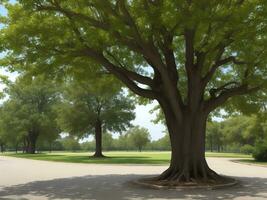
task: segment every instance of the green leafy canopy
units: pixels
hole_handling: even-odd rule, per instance
[[[266,103],[267,20],[267,2],[263,0],[226,0],[222,1],[212,0],[157,0],[153,1],[143,0],[130,1],[122,0],[113,1],[85,0],[21,0],[14,4],[4,3],[8,11],[8,16],[0,18],[5,27],[1,31],[0,41],[1,49],[8,54],[2,61],[2,65],[11,66],[16,69],[38,72],[61,73],[70,73],[86,69],[87,75],[94,70],[112,73],[134,92],[141,96],[162,101],[163,94],[168,99],[174,99],[171,105],[173,110],[178,110],[190,104],[191,99],[197,99],[204,104],[207,113],[224,104],[229,110],[259,110]],[[198,93],[191,93],[193,87],[202,84]],[[230,97],[235,97],[233,102],[225,104]],[[256,91],[255,95],[248,95]]]
[[[29,133],[34,131],[39,136],[44,136],[45,140],[52,140],[57,138],[60,132],[55,120],[56,116],[55,109],[54,109],[56,104],[59,103],[59,97],[54,83],[45,79],[41,76],[37,77],[32,77],[20,75],[17,79],[15,83],[11,82],[8,82],[5,92],[8,96],[8,99],[1,105],[0,112],[1,116],[0,123],[0,132],[6,139],[8,141],[12,143],[18,143],[23,141],[23,139],[27,137]]]
[[[111,131],[120,132],[125,131],[127,127],[129,127],[131,122],[135,116],[133,111],[135,107],[132,99],[126,96],[121,90],[120,85],[113,77],[109,76],[99,77],[89,80],[73,79],[62,85],[62,102],[58,107],[58,117],[57,121],[64,131],[68,132],[73,135],[81,137],[85,137],[90,134],[94,133],[96,122],[101,121],[101,127],[106,131]]]

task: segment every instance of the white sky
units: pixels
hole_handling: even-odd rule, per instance
[[[157,102],[152,102],[154,103],[143,106],[145,105],[138,105],[135,110],[136,115],[136,119],[133,122],[134,125],[139,125],[148,129],[150,133],[152,140],[156,140],[164,136],[165,128],[166,127],[161,124],[156,124],[150,121],[156,118],[156,113],[151,114],[149,111],[154,108],[155,105],[157,105]]]

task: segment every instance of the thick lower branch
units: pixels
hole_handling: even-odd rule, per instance
[[[134,74],[134,72],[132,72],[129,74],[126,73],[126,70],[119,68],[121,67],[116,66],[110,62],[107,58],[105,58],[103,54],[94,50],[95,49],[87,48],[80,52],[80,56],[87,56],[92,59],[93,59],[98,63],[102,65],[111,73],[124,83],[130,90],[139,95],[150,99],[156,99],[157,94],[156,92],[149,89],[144,89],[138,86],[130,77],[141,78],[141,75],[137,74]],[[144,78],[147,80],[150,78],[142,77],[142,79]]]
[[[229,98],[240,95],[244,95],[252,93],[258,91],[261,87],[259,86],[250,88],[249,89],[247,85],[242,85],[240,86],[228,89],[225,89],[220,95],[216,97],[212,97],[204,102],[204,108],[206,113],[209,113],[218,107],[226,102]]]

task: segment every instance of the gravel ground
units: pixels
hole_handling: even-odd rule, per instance
[[[213,200],[229,199],[244,200],[254,200],[267,199],[267,168],[231,162],[230,158],[207,158],[210,167],[217,172],[225,175],[232,176],[239,180],[240,184],[232,187],[214,190],[201,189],[169,190],[157,190],[138,187],[130,184],[127,182],[149,175],[161,173],[167,166],[132,165],[96,164],[78,164],[41,161],[0,156],[0,199],[12,199],[27,200],[27,199],[40,200],[57,199],[62,200],[74,199],[121,200],[145,200],[149,199],[153,200],[168,199],[196,199],[200,200],[204,199]]]

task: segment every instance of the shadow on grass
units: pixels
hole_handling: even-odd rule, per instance
[[[40,181],[9,187],[2,188],[0,191],[0,195],[1,199],[27,199],[40,199],[38,198],[47,199],[97,199],[102,200],[106,199],[113,200],[130,200],[139,199],[143,200],[148,199],[192,199],[207,200],[211,199],[215,200],[228,199],[232,199],[236,198],[241,199],[253,199],[258,200],[267,198],[267,178],[255,178],[239,177],[236,179],[240,180],[240,185],[234,187],[215,190],[196,189],[192,190],[159,190],[147,189],[135,186],[128,183],[131,180],[138,179],[143,176],[137,175],[100,175],[98,176],[88,176],[68,178],[50,180],[46,181]]]

